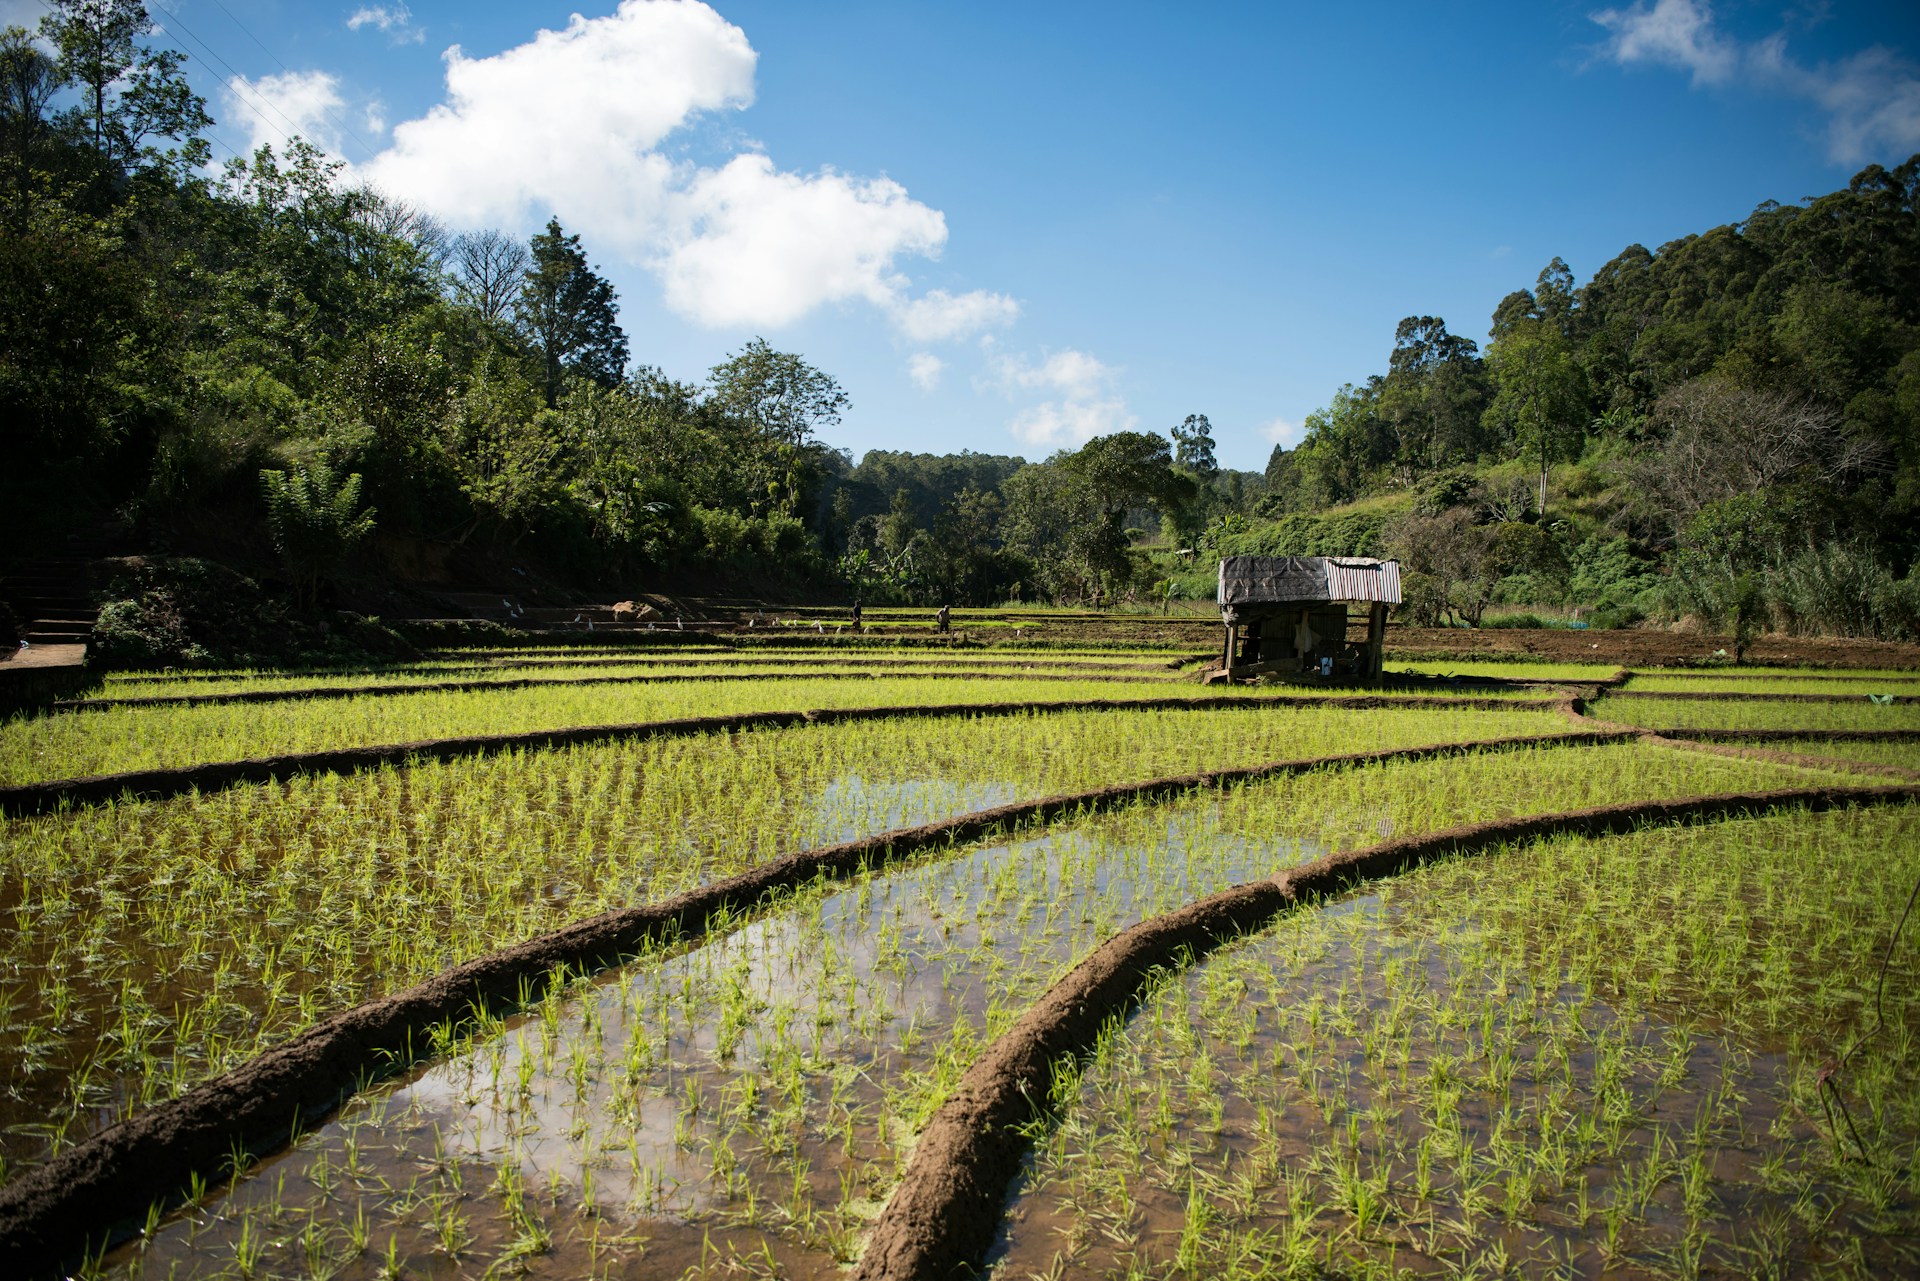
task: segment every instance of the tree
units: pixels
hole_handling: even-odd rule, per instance
[[[757,433],[795,447],[811,443],[818,430],[838,424],[851,401],[834,378],[810,365],[799,355],[774,351],[764,338],[755,337],[746,347],[709,371],[712,396],[718,407],[750,425]]]
[[[176,51],[153,50],[135,42],[153,32],[155,26],[140,0],[48,0],[53,11],[41,21],[40,34],[56,48],[61,77],[81,90],[83,101],[73,114],[106,175],[119,176],[140,162],[173,164],[182,173],[204,163],[211,152],[199,134],[213,123],[202,98],[193,93],[183,74],[185,55]],[[181,142],[178,151],[163,152],[147,144],[158,137]]]
[[[459,235],[452,244],[451,258],[458,296],[488,323],[499,323],[508,318],[531,263],[528,248],[500,231],[491,229]]]
[[[1496,537],[1493,527],[1478,524],[1465,507],[1456,507],[1432,516],[1411,513],[1399,519],[1386,532],[1387,552],[1402,564],[1405,607],[1415,626],[1435,626],[1454,617],[1470,626],[1478,627],[1500,573],[1495,553]]]
[[[1487,358],[1496,389],[1495,399],[1486,412],[1489,424],[1509,432],[1523,457],[1532,455],[1539,467],[1539,511],[1543,518],[1546,512],[1548,470],[1552,463],[1575,455],[1584,437],[1586,410],[1584,383],[1564,335],[1548,320],[1520,320],[1492,343]]]
[[[1203,481],[1209,480],[1220,471],[1215,455],[1215,444],[1207,415],[1187,415],[1181,424],[1174,427],[1171,434],[1175,445],[1174,464],[1193,473]]]
[[[1425,470],[1474,458],[1480,451],[1486,397],[1484,368],[1474,341],[1449,333],[1443,319],[1430,316],[1405,317],[1396,328],[1395,343],[1381,395],[1381,410],[1392,427],[1401,483],[1410,483]]]
[[[622,381],[629,354],[627,338],[617,322],[618,307],[612,285],[589,266],[577,235],[565,235],[556,217],[529,243],[531,267],[525,272],[515,306],[516,318],[527,338],[542,358],[544,395],[549,408],[558,404],[567,374],[575,373],[608,388]]]
[[[41,49],[26,28],[14,26],[0,33],[0,167],[0,179],[5,183],[9,225],[17,232],[27,217],[28,193],[38,185],[38,172],[49,148],[52,132],[46,117],[47,109],[64,81],[56,62]]]

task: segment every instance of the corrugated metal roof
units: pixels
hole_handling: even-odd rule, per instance
[[[1219,574],[1219,602],[1221,606],[1337,601],[1375,601],[1396,605],[1402,600],[1399,562],[1356,557],[1270,557],[1236,556],[1222,559]]]
[[[1397,604],[1403,599],[1398,561],[1363,558],[1326,558],[1328,582],[1331,599],[1346,601],[1364,601]]]

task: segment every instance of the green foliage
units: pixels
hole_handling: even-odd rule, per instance
[[[1175,470],[1168,440],[1150,433],[1122,432],[1091,440],[1078,451],[1058,453],[1044,463],[1025,466],[1004,482],[1005,514],[1002,530],[1007,550],[1031,564],[1046,593],[1056,599],[1100,603],[1132,595],[1151,585],[1151,560],[1131,547],[1124,520],[1128,510],[1150,506],[1164,516],[1193,502],[1199,488],[1193,479]]]
[[[1537,461],[1540,478],[1540,511],[1545,514],[1548,469],[1554,462],[1577,456],[1586,423],[1586,387],[1571,349],[1559,327],[1548,320],[1519,320],[1494,340],[1486,361],[1497,390],[1485,413],[1488,424],[1513,440],[1520,453]]]
[[[262,591],[253,580],[217,564],[193,558],[144,558],[125,562],[109,584],[89,644],[89,659],[109,669],[140,669],[185,666],[328,663],[411,657],[412,646],[376,622],[338,613],[325,619],[290,611],[286,602]]]
[[[1241,533],[1228,534],[1219,540],[1218,549],[1221,555],[1309,555],[1376,556],[1382,554],[1384,531],[1405,505],[1377,505],[1312,514],[1296,513],[1269,524],[1256,525]]]
[[[716,405],[770,439],[795,448],[811,443],[819,431],[838,424],[851,401],[835,380],[797,355],[773,350],[764,338],[756,338],[709,373]]]
[[[1215,444],[1209,419],[1202,414],[1187,416],[1182,423],[1173,428],[1171,434],[1175,449],[1174,463],[1205,481],[1218,473],[1219,468],[1215,455]]]
[[[322,584],[342,565],[357,544],[375,527],[374,510],[361,507],[362,476],[356,472],[337,480],[327,463],[318,461],[291,472],[269,469],[260,472],[274,548],[294,581],[297,602],[309,606],[316,604]]]

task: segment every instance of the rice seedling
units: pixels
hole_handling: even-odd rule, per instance
[[[492,1034],[471,1038],[415,1079],[356,1104],[297,1148],[280,1217],[266,1222],[268,1240],[289,1239],[281,1221],[310,1212],[337,1216],[336,1201],[300,1191],[313,1168],[339,1169],[348,1135],[370,1128],[386,1146],[361,1148],[371,1175],[398,1186],[398,1173],[438,1159],[494,1170],[493,1184],[550,1190],[540,1207],[546,1224],[622,1218],[653,1263],[697,1227],[712,1273],[760,1254],[788,1273],[825,1273],[849,1256],[902,1166],[913,1136],[977,1052],[1072,962],[1127,923],[1315,852],[1496,814],[1565,808],[1630,795],[1680,795],[1810,777],[1782,767],[1631,745],[1518,752],[1376,769],[1328,771],[1058,827],[1038,838],[972,847],[848,884],[819,886],[702,948],[647,956],[619,972],[557,992]],[[117,1255],[112,1265],[200,1274],[243,1212],[235,1209],[210,1233],[176,1221],[141,1256]],[[371,1203],[406,1255],[434,1230],[428,1210],[388,1196]],[[1347,1151],[1341,1206],[1383,1215],[1391,1188]],[[1188,1053],[1168,1106],[1176,1115],[1227,1079]],[[1186,1183],[1178,1202],[1201,1216],[1188,1244],[1199,1251],[1221,1222],[1197,1207],[1215,1204],[1216,1185]],[[512,1240],[467,1246],[473,1268],[510,1256]],[[1334,1006],[1326,1036],[1354,1034],[1353,1010]],[[1337,1071],[1313,1075],[1324,1096],[1346,1087]],[[1489,1204],[1507,1188],[1475,1175]],[[242,1182],[236,1204],[253,1205],[255,1177]],[[1205,1123],[1232,1128],[1236,1114],[1224,1107]],[[1500,1005],[1483,1002],[1474,1012],[1498,1023]],[[1481,1158],[1452,1152],[1443,1168]]]
[[[1799,729],[1920,729],[1920,704],[1873,704],[1865,694],[1844,703],[1638,699],[1627,693],[1606,696],[1589,706],[1589,714],[1600,720],[1659,728],[1737,729],[1776,729],[1786,733]]]
[[[1627,692],[1732,692],[1757,695],[1780,694],[1814,694],[1828,696],[1863,696],[1868,693],[1920,694],[1920,680],[1913,672],[1889,673],[1801,673],[1791,676],[1748,676],[1743,673],[1684,673],[1636,671],[1625,686]]]
[[[1040,1148],[997,1252],[996,1276],[1126,1274],[1358,1276],[1594,1273],[1883,1276],[1910,1273],[1920,1259],[1920,1205],[1912,1175],[1920,1148],[1920,1097],[1915,1091],[1920,951],[1896,949],[1880,1009],[1873,989],[1906,896],[1885,891],[1920,876],[1920,808],[1793,815],[1595,840],[1566,839],[1429,867],[1350,901],[1291,917],[1166,986],[1123,1033],[1107,1038],[1082,1076],[1077,1102]],[[1857,1146],[1821,1104],[1826,1065],[1857,1043],[1841,1088],[1864,1127]],[[1102,1190],[1124,1180],[1131,1194],[1123,1211]],[[1194,1088],[1193,1062],[1202,1056],[1220,1066]],[[1184,1230],[1199,1212],[1210,1226],[1202,1241]]]
[[[0,938],[0,1060],[13,1087],[0,1102],[0,1154],[15,1167],[153,1099],[168,1097],[328,1013],[563,923],[617,906],[654,900],[788,852],[1016,799],[1231,764],[1411,745],[1460,737],[1564,731],[1560,718],[1530,711],[1480,713],[1471,719],[1415,709],[1365,713],[1279,707],[1225,717],[1201,711],[1079,712],[985,720],[892,721],[498,756],[235,790],[151,805],[110,805],[9,825],[0,856],[0,899],[14,927]]]
[[[1875,742],[1871,741],[1837,741],[1783,737],[1755,745],[1772,750],[1894,767],[1920,771],[1920,742],[1906,741]]]
[[[416,741],[469,734],[506,733],[753,711],[868,706],[902,707],[953,702],[1061,701],[1142,697],[1219,696],[1223,691],[1135,671],[1116,681],[1073,673],[1022,672],[989,682],[968,678],[967,672],[868,680],[870,669],[855,667],[780,680],[689,679],[589,685],[567,680],[530,688],[373,694],[308,705],[299,701],[154,707],[120,706],[82,713],[12,718],[0,725],[0,783],[17,783],[152,767],[181,766],[279,753]],[[1284,686],[1260,691],[1260,696],[1282,697],[1321,691]],[[1358,698],[1368,691],[1350,688],[1324,692]]]
[[[1182,690],[1162,683],[967,682],[930,677],[889,681],[833,680],[729,683],[696,681],[600,686],[557,685],[517,690],[442,692],[367,697],[309,705],[298,702],[151,708],[118,708],[78,715],[10,719],[0,729],[0,782],[19,782],[156,766],[174,766],[276,753],[418,740],[462,734],[497,733],[774,709],[874,705],[903,707],[956,700],[1008,701],[1164,695]]]

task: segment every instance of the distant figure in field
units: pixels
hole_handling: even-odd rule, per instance
[[[857,601],[852,607],[851,613],[852,627],[855,632],[860,632],[862,629],[862,607]]]
[[[937,612],[937,631],[942,634],[947,634],[950,630],[950,607],[944,603]]]

